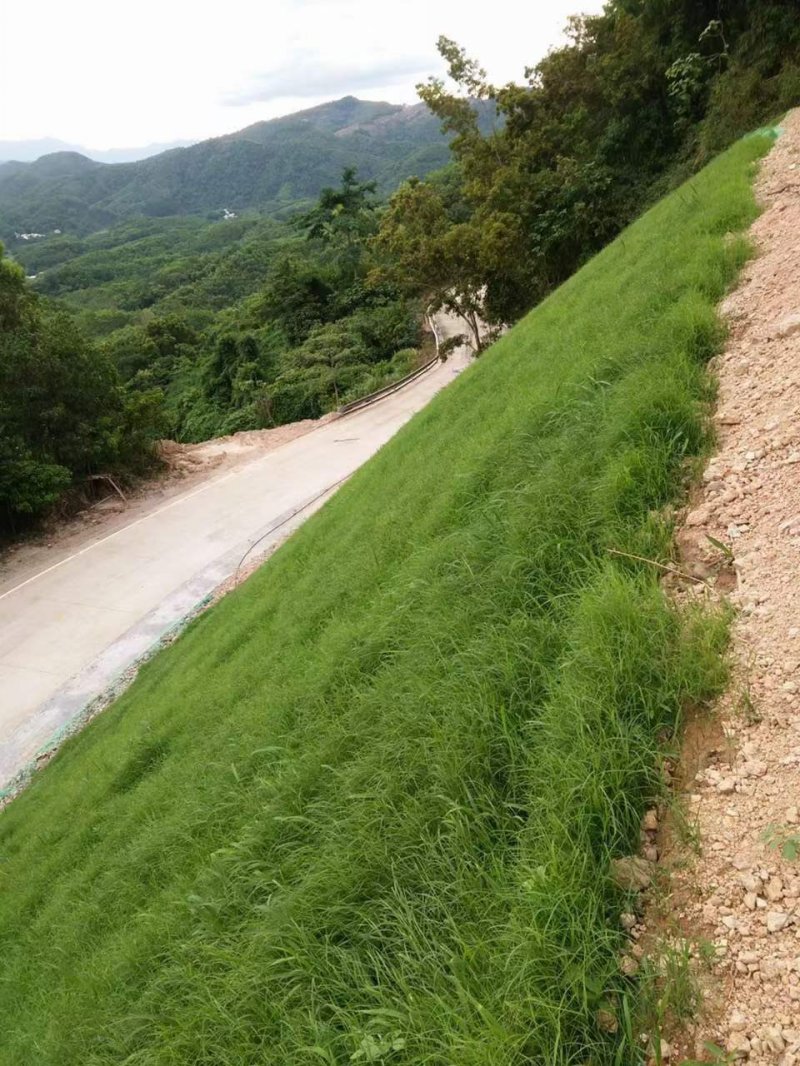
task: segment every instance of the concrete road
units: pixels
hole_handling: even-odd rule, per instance
[[[327,424],[243,466],[215,478],[73,553],[32,574],[6,573],[0,583],[0,789],[97,696],[236,569],[244,553],[260,538],[258,553],[266,552],[324,502],[342,479],[353,473],[467,364],[464,349],[401,390],[364,409]]]

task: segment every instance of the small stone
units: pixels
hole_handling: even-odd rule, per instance
[[[672,1047],[666,1040],[662,1039],[660,1041],[660,1054],[662,1060],[669,1060],[672,1055]]]
[[[763,777],[766,773],[768,768],[765,762],[758,760],[750,760],[745,762],[742,769],[744,775],[748,777]]]
[[[717,783],[716,787],[717,791],[723,794],[729,794],[734,792],[736,788],[736,781],[732,778],[723,778]]]
[[[797,692],[797,685],[795,681],[788,680],[782,684],[782,690],[791,693]]]
[[[643,821],[643,830],[650,832],[655,832],[658,828],[658,818],[656,809],[651,809],[646,812]]]
[[[751,873],[742,873],[739,878],[740,884],[745,888],[747,892],[756,893],[761,890],[761,882]]]
[[[746,1015],[742,1012],[738,1010],[734,1010],[731,1015],[729,1026],[729,1031],[732,1033],[746,1031],[748,1023]]]
[[[786,912],[771,911],[766,914],[766,922],[767,930],[771,933],[779,932],[785,928],[789,920],[789,916]]]
[[[642,891],[649,887],[653,879],[654,869],[652,862],[638,856],[629,856],[611,860],[611,877],[618,887],[626,891]]]
[[[795,312],[784,316],[775,323],[771,332],[773,337],[778,338],[784,338],[792,335],[800,330],[800,313]],[[795,169],[791,165],[789,169]]]
[[[763,1030],[761,1035],[762,1045],[766,1046],[767,1050],[777,1054],[781,1053],[785,1048],[785,1044],[780,1029],[774,1025]]]
[[[620,916],[620,923],[624,929],[631,930],[636,924],[636,916],[628,912],[623,912]]]
[[[755,910],[757,905],[757,895],[752,892],[746,892],[744,898],[744,902],[746,907],[750,910]]]
[[[596,1022],[601,1031],[608,1033],[616,1033],[618,1029],[618,1021],[615,1015],[610,1011],[605,1009],[601,1009],[596,1012]]]
[[[690,512],[687,516],[686,520],[686,524],[691,527],[701,526],[707,524],[710,518],[710,510],[708,506],[703,505]]]
[[[775,902],[783,898],[784,892],[784,888],[782,880],[778,877],[771,877],[764,888],[764,894],[769,902]]]
[[[627,976],[635,976],[638,972],[640,968],[639,963],[636,959],[629,955],[623,955],[620,961],[620,968],[623,974]]]
[[[750,1042],[743,1032],[735,1032],[730,1035],[726,1044],[726,1050],[737,1058],[747,1058],[751,1048]]]

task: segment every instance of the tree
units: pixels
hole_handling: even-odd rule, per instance
[[[483,236],[473,220],[452,224],[441,194],[432,184],[411,179],[394,194],[383,217],[375,243],[377,250],[383,257],[383,265],[375,269],[374,278],[388,277],[410,296],[422,296],[432,310],[445,309],[461,318],[467,325],[475,352],[481,352],[483,345],[481,321],[486,319],[485,284],[481,255]]]
[[[376,182],[359,182],[355,167],[344,168],[340,187],[323,189],[314,208],[309,212],[297,218],[295,224],[306,233],[307,239],[320,241],[330,253],[342,283],[346,285],[353,284],[360,274],[368,237],[374,233],[377,227],[377,201],[375,196]]]
[[[27,289],[15,266],[0,258],[0,524],[0,532],[9,532],[51,507],[72,483],[96,472],[115,472],[135,467],[146,458],[158,426],[159,395],[153,393],[131,404],[108,357],[89,344],[67,314],[48,312]]]

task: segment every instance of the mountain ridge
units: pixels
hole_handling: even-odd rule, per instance
[[[271,214],[292,203],[314,198],[324,186],[336,183],[344,167],[355,166],[364,179],[373,180],[386,192],[408,176],[425,174],[449,161],[449,144],[437,120],[424,104],[402,105],[346,97],[184,147],[171,148],[149,158],[127,163],[103,163],[73,151],[49,153],[32,162],[0,163],[0,238],[12,241],[16,232],[51,232],[56,229],[84,235],[131,217],[148,217],[255,209]]]
[[[104,149],[95,149],[50,137],[28,139],[0,140],[0,165],[8,162],[25,163],[34,162],[46,155],[64,152],[77,152],[93,161],[109,164],[131,162],[136,162],[174,148],[188,146],[195,142],[188,140],[180,140],[172,142],[151,143],[147,145]]]

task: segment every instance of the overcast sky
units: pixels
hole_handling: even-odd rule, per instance
[[[0,141],[51,137],[97,149],[209,137],[350,93],[365,98],[415,103],[414,83],[442,70],[434,44],[441,33],[454,38],[480,60],[494,82],[522,79],[523,70],[560,42],[567,15],[601,10],[602,0],[375,0],[122,0],[43,0],[16,2],[0,0]]]

